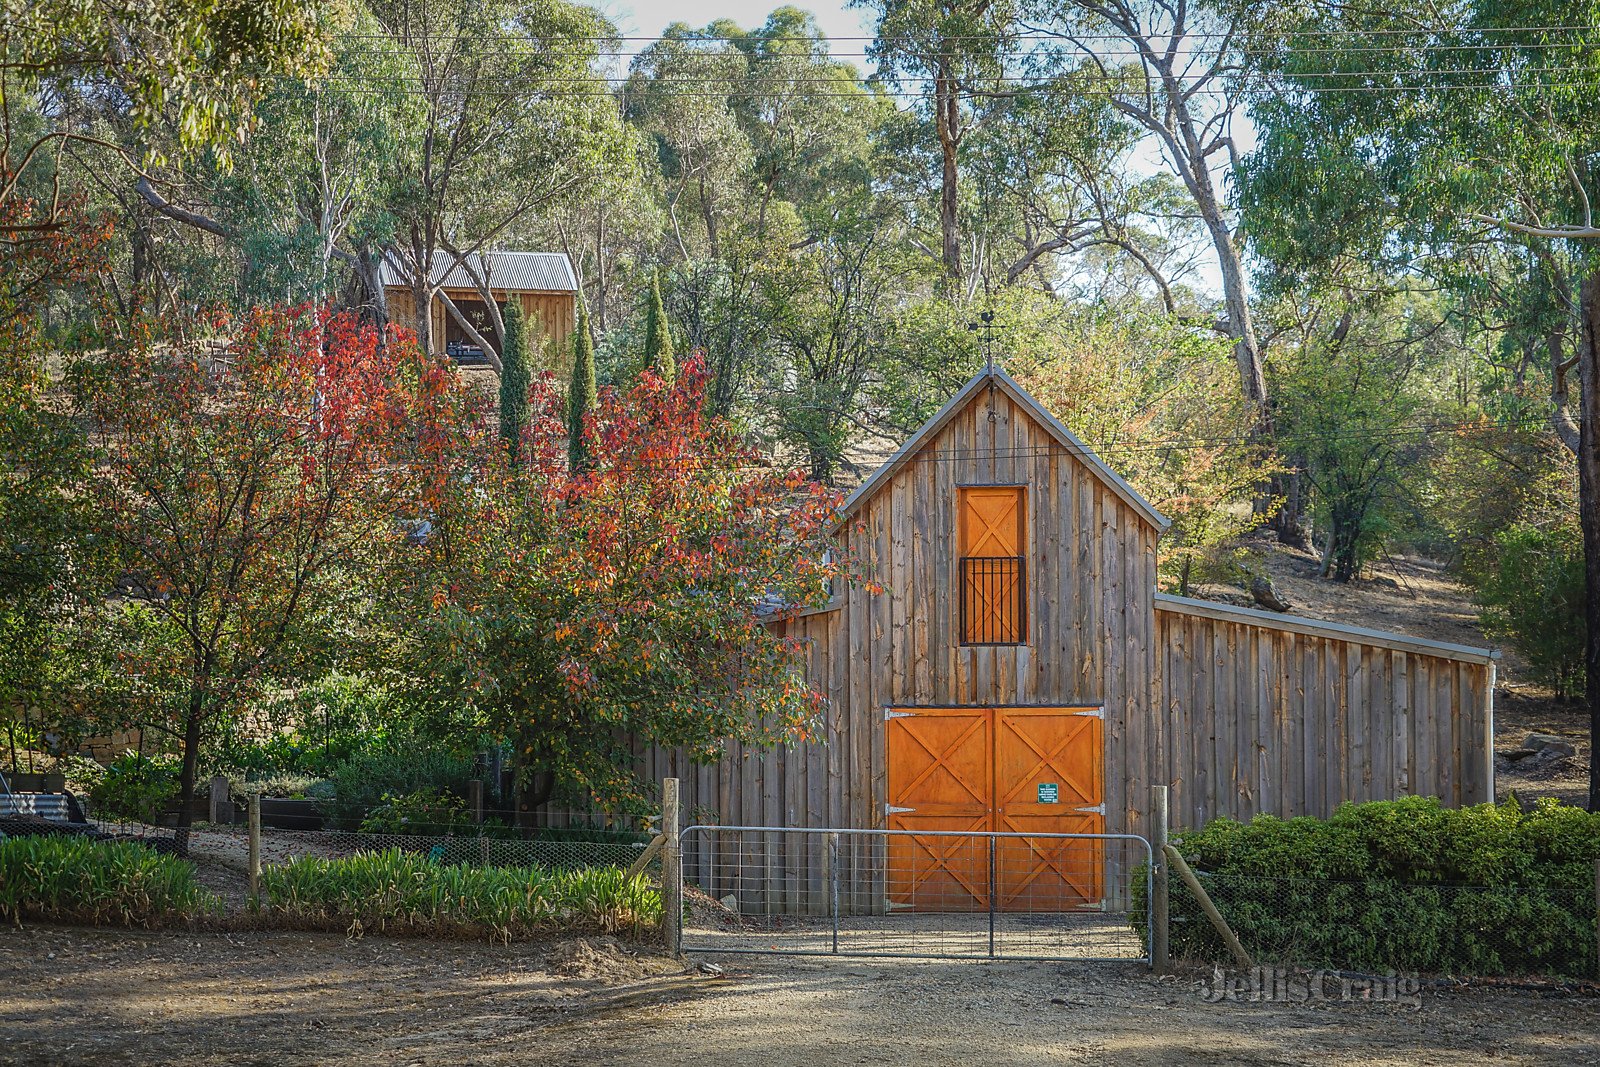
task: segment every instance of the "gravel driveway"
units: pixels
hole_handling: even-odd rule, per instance
[[[605,939],[505,946],[272,931],[241,933],[151,932],[33,926],[0,933],[0,1063],[39,1065],[93,1064],[264,1065],[626,1064],[635,1067],[856,1064],[940,1065],[1086,1063],[1153,1064],[1600,1064],[1600,998],[1502,989],[1423,990],[1420,1008],[1374,1003],[1208,1003],[1199,995],[1201,974],[1158,980],[1138,965],[887,961],[718,956],[721,975],[706,974]]]

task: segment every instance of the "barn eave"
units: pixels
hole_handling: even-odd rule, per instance
[[[1500,651],[1419,638],[1408,635],[1259,610],[1213,601],[1202,600],[1156,592],[1155,608],[1201,617],[1263,627],[1310,636],[1343,640],[1446,659],[1491,665],[1501,657]]]

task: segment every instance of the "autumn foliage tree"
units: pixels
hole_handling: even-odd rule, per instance
[[[420,357],[413,344],[389,343],[351,317],[267,307],[221,327],[232,340],[203,350],[159,344],[147,333],[74,371],[79,414],[90,424],[97,462],[89,485],[97,537],[116,555],[120,594],[104,601],[101,624],[127,697],[141,704],[142,727],[171,736],[181,754],[180,801],[192,800],[201,746],[270,678],[287,678],[318,641],[306,638],[347,594],[348,577],[400,533],[394,518],[411,510],[418,486],[411,469],[419,447],[439,438],[429,430],[430,413],[449,387],[449,371]],[[179,826],[189,825],[189,806],[184,803]]]
[[[402,615],[413,620],[425,675],[449,698],[470,701],[485,732],[513,748],[518,766],[522,813],[558,792],[624,805],[643,801],[645,790],[630,772],[631,744],[684,746],[694,759],[713,760],[730,739],[758,746],[805,734],[815,723],[822,698],[807,686],[792,644],[770,632],[764,612],[776,605],[815,604],[843,566],[824,551],[837,499],[799,474],[764,466],[726,422],[706,416],[703,405],[709,374],[698,356],[686,362],[673,385],[648,370],[626,395],[607,389],[586,419],[587,462],[576,470],[566,464],[563,400],[548,376],[534,382],[527,451],[521,465],[512,465],[482,416],[463,418],[451,450],[457,470],[438,480],[430,536],[404,563]]]

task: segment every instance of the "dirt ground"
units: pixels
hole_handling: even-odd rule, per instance
[[[285,932],[221,933],[153,932],[32,926],[0,933],[0,1063],[37,1066],[77,1064],[379,1065],[528,1064],[767,1065],[873,1064],[940,1065],[1071,1063],[1180,1064],[1600,1064],[1600,999],[1513,990],[1422,990],[1420,1008],[1368,1003],[1206,1003],[1197,974],[1158,980],[1138,965],[892,961],[720,956],[718,976],[606,940],[504,946]]]

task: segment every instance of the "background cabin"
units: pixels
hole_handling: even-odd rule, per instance
[[[734,748],[719,764],[698,766],[673,750],[643,752],[643,774],[681,777],[691,819],[724,825],[1143,834],[1152,784],[1166,784],[1174,827],[1198,827],[1218,817],[1328,815],[1340,803],[1423,793],[1457,806],[1492,800],[1492,700],[1496,652],[1161,594],[1156,589],[1156,549],[1168,521],[1001,369],[978,373],[845,502],[839,536],[861,559],[883,592],[852,585],[828,606],[774,623],[802,643],[809,682],[829,698],[823,741],[751,755]],[[779,871],[745,871],[730,889],[711,843],[686,854],[688,877],[761,908],[768,885],[784,887],[787,907],[821,908],[822,870],[804,848]],[[889,906],[893,888],[850,877],[846,909],[871,911]],[[1097,873],[1076,891],[1086,902],[1103,889]]]
[[[521,301],[524,312],[535,331],[533,348],[536,354],[547,341],[560,349],[568,343],[576,321],[577,282],[568,257],[560,253],[500,251],[467,257],[473,273],[487,280],[497,304],[514,296]],[[445,293],[482,335],[493,339],[487,309],[472,276],[447,252],[435,251],[430,282]],[[436,295],[432,303],[433,338],[446,354],[469,362],[484,355]],[[383,265],[383,282],[391,321],[401,324],[415,322],[414,300],[409,277],[386,259]]]

